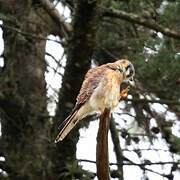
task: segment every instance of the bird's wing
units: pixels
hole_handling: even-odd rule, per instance
[[[60,129],[60,131],[55,140],[55,143],[59,142],[57,141],[62,141],[66,136],[72,129],[77,123],[79,119],[76,119],[76,115],[79,110],[89,99],[94,91],[94,90],[98,85],[100,81],[103,76],[104,72],[104,68],[100,67],[96,67],[98,68],[93,68],[88,71],[83,82],[81,89],[78,96],[77,97],[77,102],[74,108],[69,116],[63,121],[59,127]]]
[[[62,141],[71,130],[76,124],[78,122],[74,121],[74,119],[79,109],[78,108],[74,108],[70,115],[63,121],[59,127],[60,131],[57,136],[55,140],[55,143],[59,142],[57,141]]]
[[[100,67],[96,67],[89,70],[86,75],[81,88],[76,100],[77,100],[76,105],[82,105],[88,101],[94,91],[98,86],[101,81],[101,80],[104,76],[104,75],[106,68],[105,66],[98,66]]]

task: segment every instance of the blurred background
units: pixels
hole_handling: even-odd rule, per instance
[[[134,86],[131,87],[128,97],[121,102],[114,112],[110,121],[109,142],[109,153],[111,178],[119,180],[180,180],[180,174],[180,0],[30,0],[26,1],[20,0],[0,0],[0,129],[0,180],[73,180],[78,179],[83,180],[96,179],[96,139],[99,121],[96,115],[87,118],[83,121],[60,143],[53,144],[58,131],[58,126],[67,116],[71,111],[74,105],[85,74],[89,68],[109,62],[113,62],[118,59],[127,58],[133,62],[136,72]]]

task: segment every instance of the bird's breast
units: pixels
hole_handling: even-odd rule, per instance
[[[118,105],[119,101],[120,83],[119,85],[118,81],[114,78],[112,78],[110,82],[109,80],[106,86],[104,91],[105,93],[104,99],[105,107],[108,108],[113,109]]]
[[[94,91],[91,97],[89,102],[93,109],[97,111],[98,110],[102,112],[103,112],[105,108],[113,109],[118,105],[119,101],[120,83],[119,77],[118,77],[113,74],[109,74],[100,82],[98,86]]]

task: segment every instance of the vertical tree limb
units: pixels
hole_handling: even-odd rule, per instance
[[[85,74],[90,67],[93,53],[96,46],[96,33],[98,29],[98,25],[100,20],[99,11],[99,5],[102,1],[94,1],[76,0],[75,3],[74,14],[72,22],[73,30],[71,37],[69,37],[70,40],[66,50],[67,56],[67,60],[61,88],[59,92],[59,96],[58,101],[54,126],[59,126],[56,124],[60,121],[62,122],[70,113],[76,101],[76,98],[79,91]],[[75,130],[68,135],[64,141],[55,145],[58,147],[54,150],[56,151],[52,153],[52,157],[54,164],[54,171],[57,177],[67,167],[67,163],[72,164],[76,159],[76,144],[79,138],[79,131]]]
[[[98,133],[97,138],[96,155],[96,160],[97,172],[97,176],[99,180],[110,180],[109,162],[108,151],[108,137],[109,123],[110,111],[109,109],[105,109],[103,114],[100,116],[100,120]]]
[[[4,50],[3,54],[4,62],[4,66],[0,77],[1,105],[1,127],[2,135],[0,139],[3,145],[3,157],[5,157],[5,162],[1,164],[8,175],[8,179],[46,179],[50,174],[50,162],[47,154],[47,147],[51,147],[46,139],[49,139],[49,120],[43,117],[48,117],[47,106],[46,86],[45,75],[46,69],[45,54],[46,38],[49,33],[38,14],[41,13],[41,17],[47,18],[46,13],[42,12],[41,8],[38,7],[35,9],[30,2],[18,1],[16,0],[12,2],[8,1],[13,11],[8,11],[1,9],[3,14],[13,17],[14,21],[3,21],[3,30]],[[35,34],[43,39],[39,39],[21,34],[5,27],[10,27],[8,26],[18,28],[20,32],[25,32],[28,34]],[[16,20],[18,20],[20,26],[16,25]]]
[[[112,140],[114,147],[115,154],[116,156],[118,171],[118,178],[119,180],[123,180],[124,179],[123,176],[123,155],[121,150],[119,138],[118,131],[117,132],[115,121],[113,117],[111,117],[110,124],[110,129]]]

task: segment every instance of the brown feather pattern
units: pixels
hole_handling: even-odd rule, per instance
[[[61,129],[55,141],[55,142],[62,141],[64,138],[79,121],[79,120],[83,118],[92,112],[100,110],[102,113],[104,109],[104,108],[108,108],[112,109],[117,106],[117,105],[119,101],[119,96],[120,86],[122,82],[126,77],[125,78],[123,67],[124,69],[130,65],[131,64],[128,60],[124,59],[120,60],[113,63],[109,63],[90,69],[85,76],[82,86],[76,100],[77,100],[76,104],[74,108],[71,113],[62,124],[60,127]]]
[[[76,99],[77,101],[76,105],[80,104],[84,104],[88,99],[89,101],[89,99],[94,91],[98,86],[99,82],[101,82],[101,79],[104,77],[105,69],[107,69],[107,67],[103,65],[103,66],[93,68],[88,71],[86,75],[81,88],[79,94]]]

